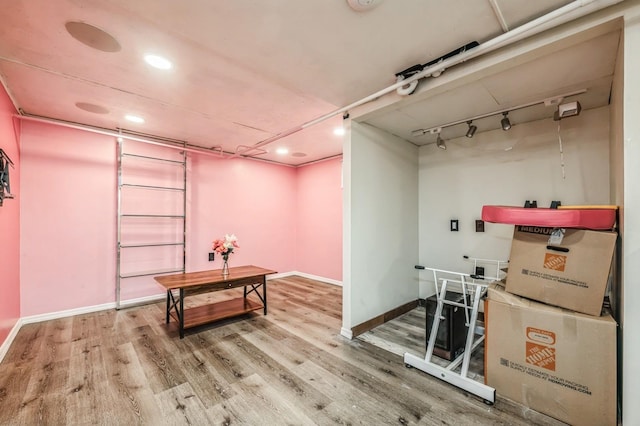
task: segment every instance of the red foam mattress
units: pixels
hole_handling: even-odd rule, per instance
[[[596,208],[592,207],[584,208],[577,207],[573,208],[564,207],[560,209],[542,208],[529,208],[506,206],[483,206],[482,213],[482,220],[487,222],[517,225],[569,228],[575,228],[599,230],[608,230],[614,227],[616,219],[616,209],[606,206],[602,208]]]

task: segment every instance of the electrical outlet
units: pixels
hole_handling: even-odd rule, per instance
[[[210,252],[208,255],[209,262],[210,261],[214,261],[214,252]]]

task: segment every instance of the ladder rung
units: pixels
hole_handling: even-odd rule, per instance
[[[124,248],[134,248],[149,247],[170,246],[181,246],[186,244],[183,242],[176,242],[174,243],[156,243],[142,244],[138,244],[122,245],[119,247]]]
[[[125,217],[146,218],[176,218],[183,219],[186,217],[183,215],[160,215],[140,214],[122,214],[121,217]]]
[[[141,272],[128,274],[122,274],[121,273],[120,278],[132,278],[145,276],[156,275],[160,275],[172,273],[184,272],[184,268],[174,268],[176,269],[161,270]]]
[[[147,159],[166,162],[174,163],[182,165],[183,165],[187,164],[183,161],[173,160],[155,157],[139,155],[137,154],[133,154],[123,153],[122,156],[125,157],[130,157]]]
[[[123,183],[120,187],[129,187],[147,189],[165,190],[178,191],[184,192],[185,188],[170,187],[154,186],[150,185],[130,184]]]

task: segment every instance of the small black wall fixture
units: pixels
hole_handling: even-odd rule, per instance
[[[485,224],[483,220],[476,220],[475,222],[475,226],[476,232],[483,232],[485,231],[484,226],[485,228]]]
[[[450,222],[450,231],[454,232],[458,232],[458,220],[456,219],[452,219]]]
[[[0,149],[0,206],[2,206],[5,198],[8,199],[14,198],[12,194],[11,195],[10,184],[9,171],[10,167],[13,168],[14,164],[8,156],[4,151],[5,150]]]

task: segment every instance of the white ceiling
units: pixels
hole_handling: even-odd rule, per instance
[[[504,32],[491,3],[495,4],[510,30],[568,3],[564,0],[402,0],[380,0],[374,10],[354,12],[344,0],[241,0],[225,1],[193,0],[186,2],[171,0],[15,0],[3,3],[0,30],[0,77],[17,107],[26,114],[177,140],[202,148],[220,147],[229,154],[281,134],[396,83],[395,74],[413,65],[425,63],[474,40],[482,43]],[[613,32],[514,66],[439,95],[412,99],[367,118],[367,122],[417,144],[433,143],[432,135],[413,137],[411,132],[577,90],[588,89],[577,97],[585,108],[607,105],[620,33]],[[331,119],[264,146],[268,152],[256,151],[245,153],[262,159],[297,165],[341,154],[343,141],[332,132],[343,123],[340,114]],[[122,46],[118,52],[102,52],[73,39],[64,26],[69,21],[86,22],[111,34]],[[550,116],[549,110],[539,106],[510,113],[513,123]],[[142,59],[147,52],[168,57],[175,65],[168,72],[151,68]],[[105,114],[90,113],[75,106],[81,101],[108,109]],[[466,124],[443,129],[443,137],[461,136],[466,130]],[[479,132],[497,127],[498,119],[477,120]],[[123,119],[126,113],[145,117],[145,124],[134,124]],[[289,155],[281,156],[274,152],[280,146],[289,147]]]

